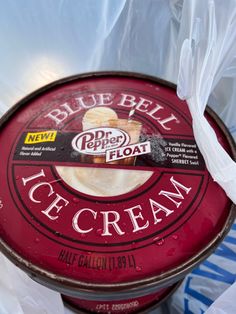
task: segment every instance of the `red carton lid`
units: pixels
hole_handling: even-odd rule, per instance
[[[203,158],[194,139],[191,118],[186,102],[179,100],[173,87],[165,82],[144,76],[124,73],[97,73],[69,78],[46,86],[18,103],[2,120],[0,137],[1,159],[0,171],[1,185],[0,233],[2,250],[9,258],[39,281],[56,289],[90,292],[100,290],[107,293],[163,286],[179,280],[198,263],[209,255],[226,233],[234,219],[235,209],[220,186],[214,182],[206,168]],[[223,125],[213,112],[208,109],[206,116],[213,127],[222,146],[235,156],[232,140]]]

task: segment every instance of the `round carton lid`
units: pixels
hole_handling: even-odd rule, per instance
[[[155,285],[165,282],[176,281],[212,251],[228,230],[234,216],[232,205],[225,193],[212,179],[207,170],[202,156],[194,139],[190,114],[186,102],[179,100],[173,88],[165,82],[138,75],[111,73],[98,73],[70,78],[48,85],[18,103],[2,120],[0,138],[1,156],[0,229],[2,250],[13,261],[44,283],[48,281],[74,289],[100,289],[105,291],[133,288],[144,285]],[[217,117],[208,109],[207,118],[213,127],[222,146],[233,154],[231,139]]]

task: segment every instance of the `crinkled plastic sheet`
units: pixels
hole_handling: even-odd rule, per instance
[[[174,61],[174,44],[178,29],[176,6],[179,1],[147,0],[128,0],[101,0],[97,1],[91,0],[40,0],[36,1],[26,0],[10,0],[1,2],[0,19],[0,38],[1,42],[0,57],[0,109],[2,113],[25,95],[50,82],[66,76],[86,72],[102,70],[118,70],[140,72],[166,78],[172,81],[176,81],[176,76],[172,72]]]
[[[143,73],[163,78],[178,84],[179,94],[191,104],[197,92],[201,100],[197,105],[203,110],[207,100],[223,119],[233,135],[236,135],[236,112],[235,108],[236,90],[236,58],[235,17],[236,0],[227,0],[227,4],[221,0],[210,1],[206,0],[82,0],[9,0],[0,2],[0,114],[2,114],[20,99],[41,86],[61,78],[75,74],[93,71],[108,70],[117,70]],[[12,294],[12,290],[5,288],[7,281],[1,281],[0,290],[0,300],[12,300],[11,306],[17,306],[9,312],[5,312],[1,308],[2,313],[18,313],[19,305],[19,296]],[[23,301],[37,302],[32,295],[25,295]],[[45,313],[56,313],[49,307]],[[212,25],[208,24],[211,15]],[[191,107],[196,108],[196,101]],[[211,46],[209,54],[209,43]]]
[[[23,272],[11,263],[2,255],[0,255],[0,314],[41,314],[46,313],[63,314],[64,312],[62,301],[60,295],[49,289],[42,286],[31,279]]]
[[[177,92],[180,98],[186,99],[193,119],[192,122],[195,139],[202,154],[205,160],[207,167],[213,178],[225,191],[231,200],[236,204],[236,164],[218,142],[215,132],[204,116],[205,107],[211,93],[224,77],[235,79],[236,75],[236,0],[231,0],[227,1],[227,7],[219,0],[196,1],[192,0],[183,9],[184,16],[191,16],[191,20],[187,21],[184,25],[184,31],[180,32],[180,36],[183,36],[179,43],[181,44],[178,80],[178,88]],[[226,105],[228,112],[232,113],[232,103]],[[230,118],[236,119],[236,113]],[[227,114],[226,118],[230,117]]]

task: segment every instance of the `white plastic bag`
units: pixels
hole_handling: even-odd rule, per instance
[[[191,13],[186,14],[186,16],[192,16],[184,26],[187,38],[183,42],[181,49],[178,82],[178,94],[180,98],[186,99],[193,119],[193,128],[196,141],[201,152],[204,157],[207,167],[213,178],[225,191],[234,203],[236,203],[236,164],[230,157],[218,142],[214,131],[204,116],[205,109],[209,96],[222,77],[236,77],[236,0],[228,0],[226,6],[219,0],[210,0],[204,1],[194,0],[190,2],[186,2],[183,13],[189,10]],[[233,109],[230,107],[229,115]]]
[[[5,314],[64,314],[64,307],[59,293],[57,293],[35,282],[30,278],[23,272],[10,262],[0,253],[0,314]]]
[[[236,313],[236,304],[234,301],[236,294],[236,282],[224,292],[209,308],[205,313],[206,314],[232,314]]]
[[[232,133],[236,135],[236,108],[235,104],[236,88],[236,0],[227,0],[227,5],[221,1],[211,1],[194,0],[192,1],[184,1],[183,6],[181,23],[176,52],[180,55],[178,82],[178,93],[181,98],[187,100],[193,119],[193,127],[196,140],[213,178],[223,187],[230,198],[236,203],[236,165],[218,143],[214,132],[204,117],[204,111],[209,97],[209,104],[220,114]],[[210,257],[185,278],[184,282],[170,300],[169,305],[170,313],[177,314],[187,313],[198,314],[207,313],[210,305],[209,313],[226,314],[234,314],[233,304],[234,300],[231,293],[223,294],[226,289],[232,287],[230,291],[235,291],[236,270],[236,224],[234,224],[229,234],[224,241]]]
[[[170,1],[156,0],[130,0],[85,0],[68,1],[42,0],[35,1],[27,0],[13,0],[11,1],[2,1],[0,5],[0,40],[1,44],[0,55],[0,114],[3,113],[20,99],[40,87],[63,77],[86,72],[108,70],[139,72],[161,77],[176,82],[176,74],[173,74],[173,66],[175,62],[175,47],[178,31],[178,16],[181,12],[181,8],[178,4],[179,0]]]

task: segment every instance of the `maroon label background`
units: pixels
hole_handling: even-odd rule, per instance
[[[4,206],[0,211],[1,225],[1,237],[17,252],[23,257],[41,267],[58,274],[85,281],[90,281],[92,277],[95,283],[130,281],[152,276],[171,269],[186,261],[202,249],[221,229],[228,214],[229,208],[229,202],[225,194],[218,185],[213,182],[205,168],[201,166],[198,170],[184,167],[172,168],[169,163],[156,165],[153,169],[148,166],[140,166],[140,169],[153,170],[154,174],[142,187],[135,191],[121,196],[106,199],[87,196],[72,189],[58,179],[54,164],[65,164],[63,149],[57,159],[53,158],[20,160],[17,150],[22,140],[22,134],[44,130],[57,129],[60,135],[81,130],[81,121],[73,117],[57,128],[51,120],[43,118],[47,113],[72,97],[79,94],[102,92],[110,92],[115,94],[114,103],[121,92],[144,97],[157,102],[164,106],[167,114],[174,112],[181,123],[175,123],[170,131],[163,130],[150,119],[148,128],[158,129],[164,139],[188,141],[193,141],[191,119],[186,104],[178,99],[175,94],[170,88],[147,83],[141,80],[122,78],[97,78],[95,79],[86,79],[56,88],[35,100],[17,112],[3,129],[0,135],[0,144],[3,152],[2,165],[0,171],[2,190],[0,196]],[[48,182],[54,181],[53,188],[61,195],[70,200],[70,204],[61,210],[59,217],[56,221],[50,221],[41,213],[42,205],[30,202],[28,195],[28,186],[24,187],[22,183],[22,178],[38,173],[40,169],[44,169]],[[127,233],[122,236],[103,237],[95,231],[102,229],[101,220],[99,214],[93,233],[84,237],[74,231],[71,225],[71,219],[78,209],[88,207],[97,211],[104,210],[116,210],[122,214],[120,227]],[[192,190],[185,198],[179,209],[173,208],[173,203],[163,196],[156,196],[161,189],[171,190],[169,180],[171,176],[186,186],[191,186]],[[123,214],[123,209],[132,207],[141,203],[143,216],[150,221],[150,228],[133,235],[130,221],[127,214]],[[175,210],[174,214],[167,217],[158,225],[153,225],[148,202],[149,197],[157,200],[165,206]],[[46,202],[50,201],[42,191],[38,195]],[[221,134],[217,131],[221,141],[225,142]],[[123,108],[119,114],[128,114]],[[74,165],[74,161],[69,160],[68,165]],[[115,105],[111,108],[116,109]]]

